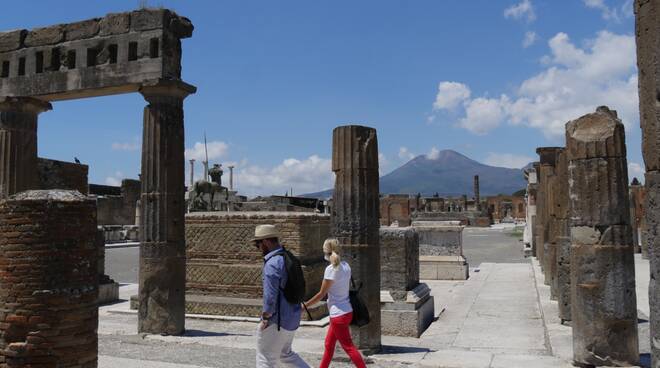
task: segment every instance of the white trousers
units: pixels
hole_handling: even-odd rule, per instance
[[[284,367],[309,368],[309,365],[297,354],[291,350],[292,342],[296,331],[289,331],[283,328],[278,331],[277,324],[272,324],[262,331],[259,324],[257,328],[257,341],[256,364],[256,368],[262,368],[279,367],[281,363]]]

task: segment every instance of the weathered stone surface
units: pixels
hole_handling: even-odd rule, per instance
[[[68,24],[64,25],[65,37],[66,41],[71,41],[90,38],[96,36],[99,32],[100,28],[99,24],[100,18],[96,18]]]
[[[23,42],[27,34],[27,30],[13,30],[15,31],[0,32],[0,52],[7,52],[17,50],[23,46]]]
[[[556,157],[552,160],[554,164],[549,164],[549,169],[546,178],[546,222],[545,226],[546,232],[546,240],[544,244],[544,271],[546,279],[551,288],[551,300],[558,300],[558,287],[557,270],[558,264],[557,260],[558,256],[559,237],[562,232],[561,230],[560,213],[561,208],[559,203],[562,190],[567,190],[561,184],[559,180],[558,170],[557,166],[564,149],[555,150]]]
[[[130,13],[112,13],[108,14],[99,21],[99,35],[102,36],[121,34],[129,32],[130,28]]]
[[[570,270],[570,228],[569,224],[570,214],[570,208],[568,184],[568,153],[564,150],[559,154],[556,167],[556,173],[558,190],[556,198],[556,239],[557,246],[556,269],[556,282],[558,303],[559,317],[562,321],[571,321]]]
[[[358,348],[370,351],[380,350],[381,340],[380,294],[379,203],[378,146],[376,130],[368,127],[351,125],[334,128],[333,132],[332,167],[336,177],[333,198],[332,219],[332,235],[339,239],[342,249],[342,258],[350,264],[355,282],[364,284],[361,293],[371,316],[370,324],[360,328],[352,327],[352,336]]]
[[[141,184],[142,184],[140,233],[141,239],[140,254],[138,332],[177,335],[184,332],[185,288],[184,176],[184,132],[183,99],[195,90],[182,83],[168,82],[142,88],[141,92],[149,104],[144,110],[144,117]]]
[[[656,0],[636,0],[634,5],[636,20],[637,65],[639,72],[638,88],[639,96],[640,123],[642,130],[642,149],[646,170],[646,183],[645,213],[640,224],[640,228],[642,244],[642,255],[649,257],[651,277],[649,287],[651,355],[653,368],[660,368],[660,288],[658,284],[660,275],[660,241],[659,237],[660,189],[660,112],[658,108],[658,102],[660,95],[660,68],[657,61],[660,56],[659,36],[660,32],[660,2]]]
[[[395,300],[405,300],[407,292],[417,286],[419,282],[419,236],[413,228],[380,227],[381,276],[381,290],[388,290]]]
[[[579,365],[636,365],[639,359],[637,328],[637,314],[635,290],[635,276],[632,237],[628,207],[628,184],[625,147],[620,144],[625,141],[623,125],[609,109],[601,107],[595,112],[569,122],[566,126],[568,160],[569,194],[571,210],[570,225],[571,248],[570,252],[573,342],[574,360]]]
[[[645,175],[646,196],[645,200],[646,222],[646,234],[648,245],[648,256],[650,264],[649,299],[650,317],[651,348],[653,363],[652,368],[660,367],[660,171],[647,171]]]
[[[134,31],[143,31],[163,28],[167,28],[180,38],[186,38],[192,36],[193,27],[191,23],[187,18],[178,16],[169,10],[165,9],[142,9],[131,13],[131,29]]]
[[[55,25],[47,27],[40,28],[36,28],[28,32],[27,36],[25,38],[24,42],[26,47],[32,47],[50,45],[58,43],[64,41],[64,27],[61,25]]]
[[[431,221],[414,221],[412,225],[415,230],[419,235],[420,251],[420,255],[439,256],[463,256],[462,239],[462,233],[465,226],[457,225],[449,225],[435,224]]]
[[[51,109],[51,105],[40,100],[29,98],[0,98],[0,152],[4,153],[0,157],[0,198],[5,198],[12,194],[25,190],[38,188],[37,149],[37,118],[39,113]]]
[[[97,340],[98,312],[97,298],[99,285],[94,201],[74,191],[25,191],[0,202],[0,282],[2,289],[0,296],[0,365],[4,367],[47,367],[92,368],[97,366],[98,344]]]
[[[536,149],[539,156],[539,164],[537,172],[538,185],[537,200],[537,230],[537,250],[536,255],[539,260],[541,266],[544,274],[544,282],[547,286],[552,284],[551,271],[552,260],[557,259],[551,256],[556,255],[556,248],[551,239],[551,224],[553,220],[554,191],[552,189],[552,185],[558,153],[562,151],[562,147],[540,147]]]

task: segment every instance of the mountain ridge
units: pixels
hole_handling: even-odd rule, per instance
[[[465,194],[469,197],[473,197],[473,181],[474,175],[479,175],[480,189],[480,196],[503,194],[509,195],[525,187],[526,183],[523,176],[523,169],[513,169],[486,165],[455,151],[447,149],[437,153],[436,157],[430,158],[426,155],[418,155],[398,168],[380,177],[380,192],[384,194],[421,194],[427,196],[438,194],[442,196],[459,196]],[[308,197],[315,197],[326,198],[332,196],[332,188],[324,191],[302,195]]]

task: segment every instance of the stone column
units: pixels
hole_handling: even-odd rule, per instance
[[[536,192],[535,198],[536,210],[535,214],[533,218],[533,234],[534,236],[532,246],[532,255],[536,257],[540,261],[540,248],[538,244],[543,244],[538,242],[542,241],[540,234],[540,224],[542,217],[542,189],[540,181],[540,162],[534,162],[533,164],[534,170],[536,174]]]
[[[481,210],[480,199],[479,178],[479,175],[474,175],[474,179],[473,183],[474,187],[475,204],[475,208],[476,212]]]
[[[0,97],[0,198],[5,198],[12,194],[29,189],[36,189],[38,185],[37,166],[37,123],[39,113],[52,109],[51,104],[34,98]]]
[[[34,367],[91,368],[97,366],[98,348],[98,306],[99,268],[95,201],[75,191],[51,190],[31,190],[18,193],[0,202],[0,283],[2,287],[0,298],[0,367]]]
[[[650,315],[650,337],[652,368],[660,368],[660,111],[659,107],[660,87],[660,67],[657,62],[660,55],[660,0],[636,0],[634,6],[636,21],[636,32],[638,79],[640,122],[642,133],[642,152],[644,159],[646,172],[645,177],[644,217],[641,222],[642,255],[649,257],[650,271],[649,295]]]
[[[234,166],[228,166],[229,170],[230,170],[229,183],[229,190],[231,191],[235,190],[233,188],[233,172]]]
[[[380,261],[379,238],[379,198],[378,147],[376,130],[368,127],[351,125],[338,127],[333,130],[332,169],[336,176],[333,198],[332,219],[332,232],[342,245],[342,258],[350,264],[355,282],[363,285],[361,295],[370,311],[371,321],[367,326],[357,328],[352,326],[352,336],[358,348],[367,352],[379,351],[381,343],[380,302]]]
[[[571,266],[572,317],[574,362],[586,366],[621,366],[636,365],[639,360],[635,282],[634,252],[628,207],[628,183],[624,127],[615,112],[601,105],[595,112],[569,122],[566,126],[566,137],[568,160],[568,177],[570,202]]]
[[[194,185],[194,167],[195,159],[191,159],[189,160],[190,164],[190,186],[189,190],[193,190],[192,189]]]
[[[568,165],[567,152],[563,150],[558,156],[556,168],[556,185],[557,185],[555,230],[556,234],[555,238],[556,244],[556,275],[554,279],[558,301],[558,314],[562,322],[571,320],[571,299],[570,266],[570,251],[571,247],[569,223],[570,216],[569,205],[570,204],[568,192]]]
[[[140,237],[141,239],[140,254],[138,332],[145,333],[177,335],[184,332],[185,308],[185,249],[184,216],[185,211],[184,196],[184,129],[183,100],[189,94],[195,92],[195,87],[176,81],[161,81],[152,85],[144,85],[140,91],[149,104],[144,109],[143,145],[142,154]]]
[[[557,156],[562,147],[541,147],[536,150],[540,158],[540,162],[538,174],[539,186],[539,201],[537,204],[537,228],[539,231],[539,236],[537,244],[537,257],[543,270],[544,276],[544,283],[551,286],[551,267],[554,267],[556,256],[554,259],[551,255],[556,255],[554,244],[550,239],[553,208],[554,201],[553,180]]]

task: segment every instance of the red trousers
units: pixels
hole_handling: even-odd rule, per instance
[[[325,351],[319,368],[328,368],[331,361],[335,350],[336,341],[339,340],[340,344],[352,361],[355,366],[359,368],[367,368],[360,353],[354,345],[351,338],[349,325],[352,319],[352,313],[348,313],[337,317],[330,318],[330,324],[325,341]]]

